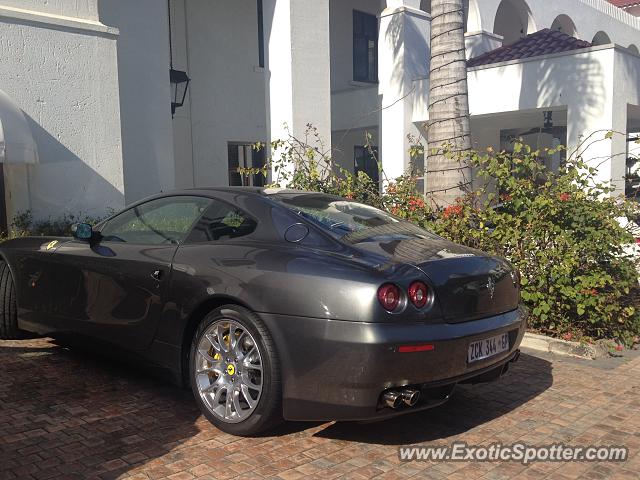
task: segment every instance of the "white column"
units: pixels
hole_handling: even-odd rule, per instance
[[[615,96],[604,95],[597,100],[599,104],[586,109],[583,104],[577,104],[569,105],[568,110],[567,142],[569,155],[580,155],[588,162],[589,166],[597,168],[596,181],[601,182],[606,182],[616,189],[612,195],[624,194],[625,187],[624,178],[626,172],[627,144],[627,104],[622,99]],[[612,138],[607,138],[608,132],[613,132]]]
[[[416,136],[419,134],[412,121],[414,101],[419,95],[415,88],[428,88],[428,82],[414,82],[415,79],[428,77],[430,52],[430,15],[419,9],[420,0],[387,0],[387,8],[380,14],[379,51],[379,90],[382,97],[381,124],[381,160],[387,178],[394,179],[404,174],[409,166],[410,159],[409,155],[410,143],[408,139],[409,134]]]
[[[309,123],[316,128],[324,151],[331,152],[331,100],[330,75],[329,0],[264,0],[265,34],[265,60],[267,72],[267,121],[270,140],[286,139],[289,133],[302,139]],[[317,143],[310,139],[312,146],[320,147]]]
[[[487,52],[494,50],[503,46],[503,37],[493,33],[485,31],[480,31],[478,32],[473,32],[465,33],[465,42],[467,59],[471,59],[479,56]]]

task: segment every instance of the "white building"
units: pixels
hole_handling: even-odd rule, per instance
[[[236,183],[235,167],[263,161],[248,145],[285,136],[284,123],[295,136],[303,133],[308,123],[315,125],[325,144],[344,167],[369,169],[371,163],[363,146],[368,132],[389,176],[399,175],[410,165],[408,136],[421,137],[427,119],[430,0],[169,0],[137,0],[0,0],[0,161],[2,165],[6,218],[29,208],[39,217],[81,212],[96,215],[159,191],[185,187]],[[593,131],[617,131],[612,140],[596,143],[586,155],[599,165],[600,177],[623,189],[628,132],[640,132],[640,18],[640,2],[613,0],[467,0],[466,31],[473,141],[477,147],[508,147],[509,139],[519,135],[539,145],[568,144],[571,150]],[[191,80],[185,104],[171,116],[172,87],[168,79],[171,58],[175,69],[187,72]]]

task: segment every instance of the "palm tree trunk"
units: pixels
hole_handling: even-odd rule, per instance
[[[432,0],[431,51],[430,78],[429,119],[427,126],[428,159],[426,167],[427,195],[440,207],[449,205],[462,195],[471,182],[471,172],[464,154],[471,149],[469,108],[464,33],[464,7],[463,0]],[[449,159],[442,153],[445,147],[458,154]]]

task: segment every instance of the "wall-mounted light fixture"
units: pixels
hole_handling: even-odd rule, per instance
[[[170,68],[170,82],[172,91],[171,106],[172,119],[175,114],[176,109],[183,106],[185,101],[189,85],[191,81],[186,71],[176,70],[173,65],[172,25],[171,18],[171,0],[168,0],[168,16],[169,38]]]

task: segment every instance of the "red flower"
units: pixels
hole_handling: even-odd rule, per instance
[[[449,218],[453,216],[457,216],[461,215],[463,211],[463,207],[460,205],[452,205],[444,209],[443,214],[444,218]]]
[[[571,199],[571,195],[568,193],[564,193],[560,194],[560,198],[559,196],[561,202],[566,202],[570,200]]]
[[[569,332],[569,333],[564,334],[563,337],[564,340],[569,341],[572,339],[572,333]]]
[[[595,289],[586,289],[581,291],[581,293],[585,295],[596,296],[598,295],[598,291]]]
[[[623,350],[623,346],[619,344],[617,346],[616,344],[615,350],[617,351],[621,351]]]
[[[422,209],[426,206],[425,205],[424,201],[420,198],[416,197],[410,197],[409,202],[409,207],[410,211],[414,211],[418,209]]]

